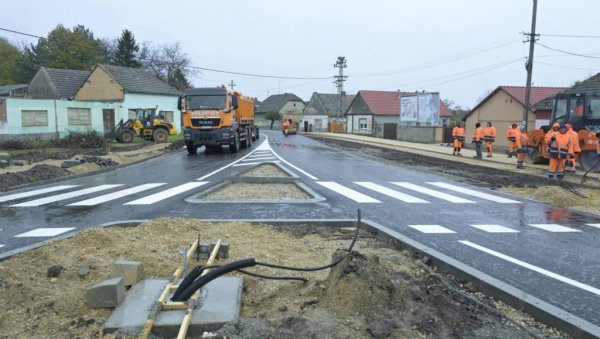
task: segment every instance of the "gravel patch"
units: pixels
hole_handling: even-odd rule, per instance
[[[202,200],[286,200],[296,200],[311,199],[311,196],[295,184],[291,183],[231,183],[221,188],[202,197],[198,197]]]

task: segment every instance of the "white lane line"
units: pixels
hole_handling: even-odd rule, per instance
[[[69,231],[75,229],[74,227],[69,227],[71,228],[39,228],[14,236],[17,237],[50,237],[58,235]]]
[[[517,259],[495,251],[473,243],[465,240],[460,241],[460,243],[489,254],[520,266],[563,282],[587,291],[595,294],[600,296],[600,289],[590,286],[566,277],[560,275],[536,266],[530,264]]]
[[[600,224],[585,224],[588,226],[599,228],[600,228]]]
[[[125,205],[149,205],[168,198],[209,183],[205,181],[203,182],[189,182],[155,194],[139,199],[123,204]]]
[[[402,201],[409,203],[429,203],[428,201],[400,192],[396,191],[380,185],[370,182],[355,182],[355,184],[362,186],[380,193]]]
[[[92,206],[97,205],[102,203],[120,198],[150,189],[165,185],[165,183],[151,183],[138,186],[100,196],[77,202],[67,205],[68,206]]]
[[[317,185],[318,184],[355,201],[359,203],[380,203],[380,201],[375,199],[356,191],[341,185],[334,182],[321,182],[317,181]]]
[[[293,168],[299,172],[304,174],[306,176],[313,180],[318,180],[318,178],[312,175],[296,166],[290,163],[281,157],[276,153],[273,151],[272,151],[275,156],[284,163]]]
[[[448,234],[457,233],[449,229],[439,225],[407,225],[410,227],[423,233],[430,234]]]
[[[108,184],[94,187],[71,192],[48,197],[30,201],[25,202],[13,205],[10,207],[28,207],[39,206],[76,197],[104,190],[110,189],[115,187],[122,186],[122,184]]]
[[[4,247],[6,245],[1,245],[0,243],[0,248]]]
[[[278,161],[266,161],[258,162],[246,163],[246,162],[238,164],[233,165],[232,167],[247,166],[260,164],[273,163],[280,163],[280,161],[276,160]]]
[[[458,186],[442,182],[427,182],[429,184],[466,194],[495,202],[507,204],[512,203],[521,203],[521,202],[497,196]]]
[[[0,202],[10,201],[11,200],[15,200],[26,197],[38,195],[46,193],[58,191],[80,186],[81,185],[61,185],[59,186],[58,186],[42,189],[35,190],[27,192],[11,194],[12,195],[1,196],[0,198]]]
[[[273,156],[265,156],[261,157],[249,157],[244,161],[250,161],[263,160],[267,159],[272,160],[276,160],[277,158]]]
[[[519,233],[519,231],[501,225],[487,224],[478,224],[474,225],[469,225],[471,226],[489,233]]]
[[[529,226],[530,226],[544,230],[551,232],[561,233],[574,232],[580,232],[582,231],[556,224],[529,224]]]
[[[392,182],[392,184],[409,189],[428,195],[432,196],[454,203],[476,203],[473,201],[469,200],[434,190],[406,182]]]

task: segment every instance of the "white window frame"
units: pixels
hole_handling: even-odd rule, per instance
[[[367,118],[359,118],[358,120],[358,124],[359,130],[367,130],[368,126],[368,122]],[[363,126],[364,123],[364,128]]]
[[[70,126],[92,126],[91,119],[91,108],[85,108],[69,107],[67,108],[68,124]]]
[[[21,113],[22,127],[30,127],[43,126],[48,127],[48,110],[22,110]]]
[[[172,111],[159,111],[159,114],[163,114],[165,120],[173,122],[174,120],[174,112]]]

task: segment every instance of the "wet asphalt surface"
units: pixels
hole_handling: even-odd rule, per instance
[[[139,220],[163,217],[177,217],[226,220],[231,219],[354,219],[360,207],[364,219],[368,219],[536,297],[578,318],[595,328],[600,324],[600,217],[573,211],[449,180],[431,173],[420,172],[367,158],[351,152],[340,151],[300,135],[283,136],[278,132],[267,131],[248,149],[242,149],[237,153],[225,152],[190,156],[184,151],[154,159],[147,162],[101,174],[13,191],[0,194],[0,258],[25,248],[49,240],[51,236],[21,236],[26,232],[42,228],[68,228],[61,236],[106,223],[127,220]],[[189,203],[186,199],[213,186],[261,161],[276,161],[300,177],[301,181],[326,200],[313,203]],[[15,205],[76,190],[111,184],[122,185],[97,192],[36,206],[24,207]],[[141,186],[150,183],[165,184],[92,206],[67,206],[73,203],[117,191]],[[149,204],[131,205],[125,204],[187,183],[203,183],[199,186]],[[431,183],[450,184],[514,201],[510,203],[502,203],[439,187]],[[81,185],[60,191],[4,201],[7,196],[59,185]],[[426,202],[409,203],[384,195],[380,187],[411,195]],[[439,225],[446,233],[424,233],[414,226]],[[471,225],[501,225],[506,232],[492,233]],[[553,232],[531,226],[531,224],[558,225],[565,227],[561,232]],[[435,190],[433,195],[396,185],[397,182]],[[471,201],[467,203],[450,202],[441,198],[443,193]],[[341,186],[364,195],[343,194],[333,189]],[[364,186],[375,184],[379,192]],[[354,200],[366,199],[371,202],[358,202]]]

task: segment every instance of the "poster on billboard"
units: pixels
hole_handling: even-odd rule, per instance
[[[422,124],[429,124],[435,126],[439,124],[440,102],[439,93],[424,93],[418,95],[418,122]]]
[[[405,122],[416,122],[418,119],[418,96],[408,96],[406,97],[400,97],[400,121]]]

